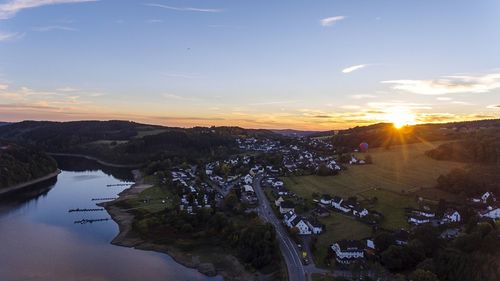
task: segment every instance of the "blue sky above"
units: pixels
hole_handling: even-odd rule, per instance
[[[124,119],[178,126],[209,125],[240,125],[246,127],[328,129],[390,120],[396,114],[408,115],[407,123],[449,121],[482,118],[499,118],[500,90],[500,35],[500,2],[495,0],[455,1],[237,1],[103,0],[99,1],[71,0],[0,0],[0,119],[12,121],[26,119],[72,120],[77,119]]]

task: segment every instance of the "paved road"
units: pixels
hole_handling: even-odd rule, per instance
[[[300,253],[296,245],[289,236],[286,230],[274,213],[270,204],[261,188],[260,183],[262,179],[262,175],[257,175],[254,180],[253,186],[259,201],[259,205],[257,209],[258,213],[264,220],[273,224],[277,232],[279,244],[287,266],[289,281],[306,281],[304,267],[301,261]]]

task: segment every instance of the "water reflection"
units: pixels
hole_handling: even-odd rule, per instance
[[[110,242],[118,232],[118,227],[112,220],[87,224],[74,224],[75,220],[110,218],[106,211],[84,212],[67,212],[73,208],[96,208],[94,198],[114,197],[127,186],[106,186],[123,182],[114,177],[118,171],[104,171],[80,164],[76,164],[76,158],[69,161],[59,165],[64,170],[57,178],[0,200],[0,209],[5,210],[0,215],[0,281],[31,280],[118,280],[122,281],[147,280],[221,280],[221,277],[209,278],[194,270],[183,267],[164,254],[138,250],[111,245]],[[130,180],[130,176],[119,178]]]

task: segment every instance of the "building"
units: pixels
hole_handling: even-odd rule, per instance
[[[480,213],[480,216],[483,217],[494,219],[500,219],[500,208],[498,207],[493,207],[489,206],[488,208]]]
[[[364,258],[364,245],[362,242],[355,240],[340,240],[330,246],[332,250],[335,254],[337,262],[343,264],[349,264],[355,261],[360,260]]]
[[[289,201],[283,201],[280,205],[279,209],[281,214],[283,214],[287,213],[291,211],[294,211],[295,204],[293,202]]]

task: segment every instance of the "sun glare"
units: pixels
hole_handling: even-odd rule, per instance
[[[403,126],[415,124],[416,122],[416,117],[414,113],[413,113],[409,110],[405,108],[402,108],[399,107],[395,108],[391,108],[386,111],[385,117],[386,121],[393,123],[394,127],[398,129],[402,128]]]

